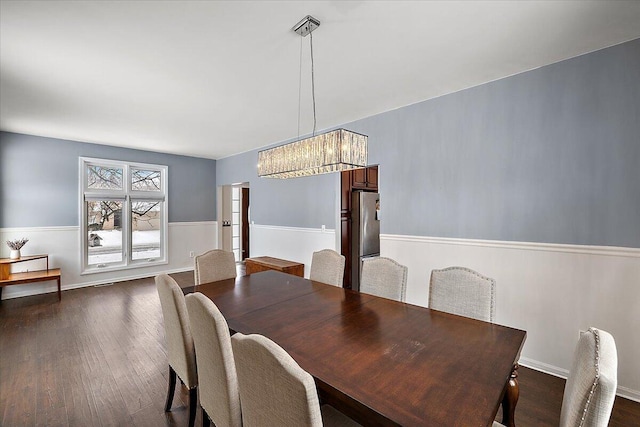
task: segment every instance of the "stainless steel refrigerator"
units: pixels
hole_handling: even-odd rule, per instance
[[[363,259],[380,255],[380,221],[379,217],[380,201],[379,193],[357,191],[352,193],[352,203],[351,207],[352,217],[352,233],[351,240],[352,260],[351,279],[352,289],[359,290],[362,263]]]

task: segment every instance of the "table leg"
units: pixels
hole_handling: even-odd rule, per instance
[[[61,301],[61,279],[59,276],[57,279],[57,283],[58,297],[59,301]]]
[[[517,370],[520,366],[516,363],[514,366],[507,385],[502,403],[503,413],[502,424],[508,427],[515,427],[515,409],[519,396],[519,385],[517,379]]]

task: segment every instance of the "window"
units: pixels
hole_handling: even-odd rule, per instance
[[[167,263],[167,166],[120,162],[116,161],[86,158],[80,158],[82,246],[82,272],[88,273]]]

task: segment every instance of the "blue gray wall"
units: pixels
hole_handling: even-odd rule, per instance
[[[79,226],[79,157],[90,157],[164,165],[168,165],[168,178],[169,222],[211,221],[216,219],[216,161],[191,157],[165,154],[57,139],[4,132],[0,132],[0,228],[13,227],[73,226]]]
[[[369,164],[380,164],[380,186],[383,216],[381,232],[388,234],[631,247],[640,247],[640,43],[640,39],[500,80],[346,124],[345,128],[369,135]],[[218,184],[249,181],[251,186],[252,219],[261,224],[300,226],[318,226],[317,221],[332,224],[335,212],[324,212],[327,205],[335,209],[335,183],[326,176],[281,182],[258,179],[255,172],[257,155],[256,151],[218,160]]]
[[[217,185],[222,185],[246,182],[250,182],[250,204],[251,218],[256,224],[318,228],[325,224],[327,228],[333,228],[335,224],[336,209],[335,204],[336,174],[331,174],[282,180],[258,178],[257,173],[257,151],[252,151],[217,161]]]

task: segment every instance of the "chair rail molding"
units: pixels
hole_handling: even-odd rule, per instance
[[[452,238],[420,236],[381,234],[380,239],[410,242],[432,243],[453,245],[474,246],[529,250],[535,250],[551,252],[558,252],[615,256],[640,258],[640,248],[632,248],[608,246],[598,246],[567,244],[526,242],[486,240],[474,239]]]

